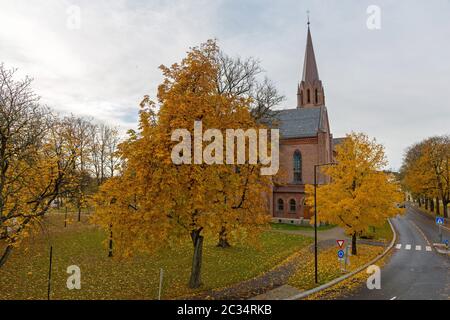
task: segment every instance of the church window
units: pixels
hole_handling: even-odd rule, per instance
[[[307,103],[310,103],[311,101],[310,93],[310,89],[307,89]]]
[[[299,150],[296,150],[294,154],[293,161],[294,162],[293,164],[294,182],[301,182],[302,180],[302,156]]]
[[[296,212],[296,201],[293,199],[291,199],[289,203],[290,208],[290,212]]]
[[[278,199],[277,204],[277,210],[280,211],[284,211],[284,201],[282,199]]]
[[[315,103],[318,104],[318,89],[315,89]]]

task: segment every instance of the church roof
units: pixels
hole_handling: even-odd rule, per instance
[[[316,136],[321,127],[322,112],[325,107],[313,107],[311,108],[299,108],[291,109],[277,110],[275,114],[276,127],[280,130],[280,134],[281,138],[295,138],[312,137]]]
[[[338,138],[333,138],[332,142],[333,144],[333,150],[335,150],[335,147],[339,145],[344,142],[344,140],[347,138],[345,137],[342,137]]]
[[[347,138],[343,137],[339,137],[341,138],[333,138],[333,145],[336,146],[342,143]]]

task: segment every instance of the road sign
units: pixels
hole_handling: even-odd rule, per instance
[[[439,225],[443,225],[444,223],[444,218],[442,217],[436,217],[436,224]]]
[[[338,255],[339,259],[342,259],[343,258],[345,254],[343,250],[338,250]]]
[[[342,248],[345,242],[345,240],[336,240],[337,244],[338,244],[339,248]]]

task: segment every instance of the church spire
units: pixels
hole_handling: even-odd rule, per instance
[[[298,101],[298,108],[304,107],[308,107],[321,106],[325,104],[324,92],[321,81],[319,77],[317,65],[315,57],[311,34],[310,30],[309,11],[308,13],[307,34],[307,38],[304,61],[302,79],[297,91]]]
[[[303,73],[302,81],[309,82],[311,83],[319,79],[318,71],[315,57],[311,34],[309,24],[309,20],[308,22],[307,41],[306,46],[304,62]]]

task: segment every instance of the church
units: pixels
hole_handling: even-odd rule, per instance
[[[314,184],[314,166],[334,162],[335,146],[342,142],[343,138],[334,139],[331,130],[325,99],[325,91],[318,72],[309,23],[308,24],[307,37],[302,78],[297,88],[297,107],[292,109],[284,109],[276,112],[275,121],[280,131],[280,174],[275,178],[269,203],[273,220],[278,222],[299,223],[310,218],[313,213],[312,209],[305,205],[305,184]],[[317,170],[317,184],[323,184],[329,182],[328,178]]]

